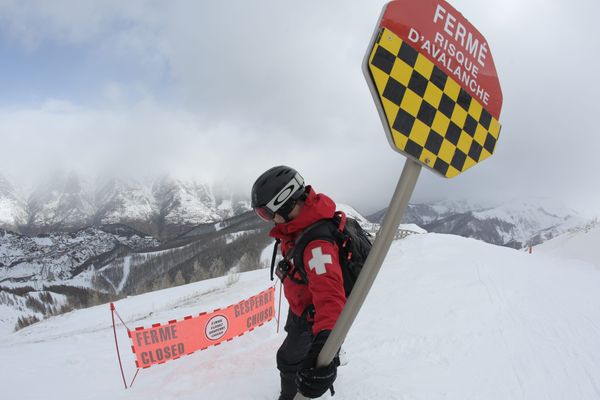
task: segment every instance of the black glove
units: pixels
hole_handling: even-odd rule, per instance
[[[301,366],[296,375],[296,384],[300,393],[306,397],[311,398],[317,398],[323,395],[330,388],[333,395],[333,384],[337,375],[337,367],[339,364],[339,358],[336,356],[332,362],[327,366],[316,369],[316,360],[328,337],[331,331],[329,330],[324,330],[319,332],[313,340],[311,347]]]

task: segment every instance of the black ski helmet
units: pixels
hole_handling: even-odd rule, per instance
[[[297,200],[304,195],[305,191],[304,179],[295,169],[285,166],[276,166],[263,173],[255,182],[252,188],[251,195],[251,205],[259,217],[268,222],[274,218],[275,213],[279,213],[287,222],[289,219],[289,214],[295,205]]]

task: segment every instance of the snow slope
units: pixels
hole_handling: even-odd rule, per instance
[[[598,245],[600,242],[600,222],[596,220],[584,226],[570,231],[566,233],[534,247],[534,252],[538,252],[564,258],[582,260],[591,263],[600,268],[600,249]]]
[[[600,399],[600,269],[588,263],[554,258],[543,254],[530,254],[452,235],[420,234],[394,243],[372,290],[344,346],[350,361],[339,370],[335,399],[487,399]],[[3,362],[0,385],[6,398],[45,399],[276,399],[278,389],[278,375],[275,368],[275,352],[284,336],[275,334],[275,321],[231,342],[141,371],[132,389],[124,391],[115,355],[109,309],[104,305],[51,318],[12,334],[0,337],[0,358]],[[269,287],[268,270],[240,274],[240,279],[229,287],[225,277],[124,299],[115,304],[130,328],[169,320],[231,304]],[[128,379],[134,375],[133,358],[125,331],[121,326],[119,336]]]
[[[341,203],[337,203],[339,204],[336,204],[336,209],[337,211],[341,211],[345,213],[347,217],[353,218],[357,220],[361,225],[370,223],[370,221],[369,221],[351,206],[346,204]]]

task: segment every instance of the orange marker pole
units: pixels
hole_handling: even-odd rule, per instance
[[[119,348],[117,338],[116,332],[115,317],[114,319],[115,308],[113,303],[110,303],[110,306],[112,318],[114,336],[117,354],[121,373],[125,389],[127,389],[127,386],[125,378],[121,360]]]

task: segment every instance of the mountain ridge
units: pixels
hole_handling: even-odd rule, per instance
[[[551,200],[550,199],[518,199],[498,204],[480,204],[473,202],[440,201],[433,203],[427,203],[409,204],[402,223],[415,223],[430,232],[454,234],[461,236],[474,238],[490,243],[519,249],[524,247],[536,245],[563,233],[577,226],[585,224],[586,220],[575,211]],[[366,217],[373,222],[380,222],[385,214],[386,208]]]
[[[81,176],[74,172],[55,172],[25,195],[18,194],[9,181],[0,175],[0,228],[28,235],[44,234],[60,231],[73,231],[90,226],[122,223],[163,240],[168,240],[177,236],[196,225],[207,223],[214,223],[249,210],[249,200],[226,190],[192,180],[187,181],[166,176],[147,182],[117,177],[99,178],[94,181]]]

